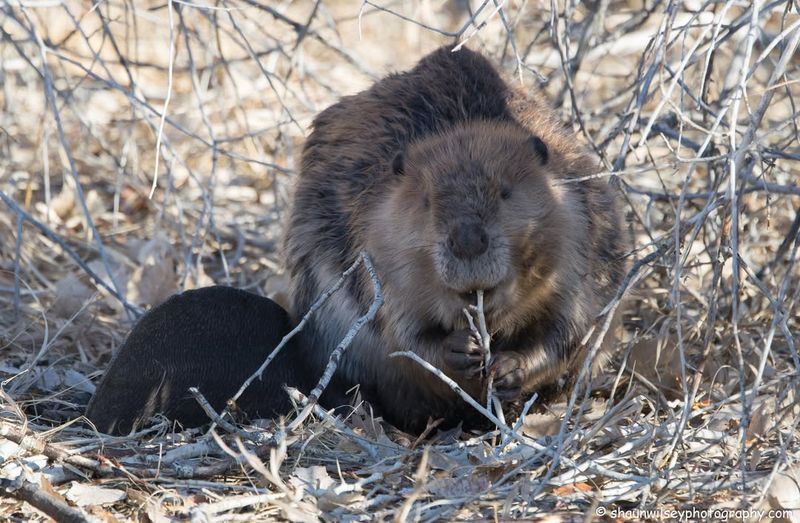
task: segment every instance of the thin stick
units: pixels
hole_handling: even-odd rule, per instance
[[[167,91],[161,113],[155,148],[155,159],[153,177],[151,188],[148,197],[152,199],[158,184],[158,177],[159,161],[161,156],[160,152],[167,112],[173,89],[173,70],[175,54],[175,42],[174,29],[172,0],[167,0],[167,6],[169,29],[169,45],[168,62],[167,85]]]
[[[344,353],[363,326],[374,319],[383,302],[382,286],[369,256],[366,252],[362,252],[360,257],[363,261],[372,282],[374,295],[373,301],[366,313],[357,319],[331,354],[324,372],[317,385],[309,395],[303,409],[295,420],[290,423],[286,429],[287,434],[295,429],[311,414],[321,395],[331,380],[341,358]]]
[[[415,353],[410,351],[399,351],[390,354],[389,357],[394,358],[399,357],[403,357],[411,359],[433,374],[442,381],[449,387],[460,397],[471,406],[497,426],[500,430],[511,434],[511,429],[488,409],[483,406],[465,391],[454,381],[440,370],[425,360]]]
[[[263,444],[272,438],[272,434],[263,432],[251,432],[240,429],[226,420],[219,414],[215,411],[208,401],[196,387],[190,387],[188,390],[209,418],[213,421],[215,425],[219,425],[222,429],[230,433],[235,434],[245,439],[253,442],[257,444]]]
[[[27,480],[23,480],[22,484],[15,488],[5,487],[0,490],[0,496],[12,498],[29,503],[33,507],[59,522],[70,523],[87,523],[97,521],[95,518],[91,518],[79,509],[71,507],[64,502],[49,494],[38,485]]]
[[[363,251],[361,254],[351,266],[341,274],[340,278],[323,293],[312,305],[297,326],[284,336],[279,343],[262,364],[241,386],[237,392],[232,398],[233,401],[238,400],[245,391],[257,377],[259,380],[266,369],[288,342],[290,340],[303,329],[309,320],[324,303],[342,286],[344,282],[358,267],[362,263],[368,259],[368,255]]]

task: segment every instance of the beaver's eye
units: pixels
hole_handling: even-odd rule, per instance
[[[427,193],[423,195],[422,205],[423,204],[424,209],[428,209],[430,204],[429,198]]]
[[[503,185],[501,188],[500,195],[503,200],[507,200],[511,197],[512,193],[511,187],[507,185]]]

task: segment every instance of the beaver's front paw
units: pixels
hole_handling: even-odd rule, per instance
[[[485,352],[477,339],[469,329],[464,329],[453,332],[446,337],[444,344],[444,360],[448,368],[448,374],[457,381],[468,380],[472,380],[480,377],[484,367]]]
[[[513,352],[500,352],[493,357],[489,374],[493,375],[493,393],[502,401],[512,401],[518,399],[522,393],[522,389],[525,379],[524,362],[521,356]]]

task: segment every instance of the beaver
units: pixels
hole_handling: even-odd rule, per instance
[[[510,87],[486,58],[466,48],[442,47],[427,56],[408,72],[388,76],[361,93],[345,97],[318,115],[305,145],[285,239],[286,263],[291,279],[291,317],[296,321],[322,291],[365,250],[371,255],[383,286],[384,304],[375,320],[360,332],[341,360],[333,382],[322,397],[323,404],[336,405],[348,400],[343,393],[358,384],[362,394],[388,422],[413,433],[423,430],[429,417],[443,419],[445,426],[476,419],[473,411],[452,390],[413,361],[389,356],[396,351],[412,351],[442,370],[475,398],[484,394],[486,377],[492,374],[497,397],[507,404],[521,401],[534,391],[570,383],[571,371],[583,362],[581,341],[606,303],[615,295],[624,275],[625,244],[621,215],[609,185],[600,178],[575,180],[597,172],[597,164],[540,98]],[[348,287],[323,306],[303,331],[300,346],[315,374],[320,373],[334,347],[372,300],[372,284],[364,271]],[[476,290],[484,290],[486,319],[492,338],[493,359],[486,370],[480,346],[472,336],[462,309],[475,301]]]
[[[284,240],[285,262],[290,278],[290,319],[273,303],[246,298],[241,308],[226,308],[238,296],[222,290],[174,299],[146,315],[119,352],[143,352],[135,358],[116,357],[90,405],[89,416],[101,429],[127,427],[129,421],[158,410],[153,378],[129,398],[118,398],[152,358],[174,391],[161,406],[185,423],[207,421],[192,403],[192,415],[178,390],[195,384],[213,396],[212,405],[231,395],[285,332],[303,316],[321,293],[366,250],[383,285],[384,303],[374,321],[360,329],[319,401],[328,409],[348,403],[355,388],[387,422],[409,432],[422,433],[430,418],[443,420],[442,428],[462,423],[467,427],[481,426],[481,418],[446,385],[411,360],[389,356],[396,351],[412,351],[446,373],[473,397],[482,398],[491,375],[496,396],[507,406],[515,406],[535,391],[556,390],[569,383],[585,352],[581,342],[605,304],[614,296],[624,276],[625,241],[619,208],[606,181],[586,176],[597,172],[597,164],[538,96],[510,87],[487,59],[470,49],[442,47],[422,59],[412,70],[382,79],[366,90],[342,100],[318,114],[305,144]],[[269,414],[288,410],[283,382],[308,391],[323,373],[331,352],[373,300],[373,284],[366,271],[360,271],[315,313],[294,341],[239,402],[243,410]],[[486,321],[492,337],[492,359],[485,369],[482,348],[470,331],[462,309],[474,303],[478,289],[484,292]],[[99,398],[100,393],[118,397],[113,403]],[[147,400],[145,412],[136,406]],[[251,305],[261,312],[244,312]],[[175,315],[174,323],[161,313]]]
[[[218,413],[247,378],[256,370],[292,327],[287,311],[270,299],[230,287],[214,286],[185,292],[174,296],[149,311],[139,320],[112,359],[87,408],[86,416],[100,432],[112,434],[125,434],[141,426],[156,413],[161,413],[187,427],[199,426],[210,420],[187,389],[196,387]],[[281,386],[287,383],[307,389],[306,373],[294,371],[303,367],[294,343],[291,339],[276,357],[265,374],[269,379],[255,380],[237,402],[239,409],[253,417],[267,418],[288,412],[292,409],[288,396]]]

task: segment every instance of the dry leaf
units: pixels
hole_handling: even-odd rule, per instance
[[[767,498],[770,504],[773,509],[783,509],[791,511],[791,515],[787,519],[793,523],[800,523],[800,467],[795,466],[777,474],[776,475],[767,493]]]
[[[86,205],[89,211],[89,214],[96,219],[96,217],[102,216],[105,211],[106,207],[105,203],[102,198],[96,190],[89,190],[85,197]]]
[[[767,399],[758,403],[753,409],[746,432],[747,444],[752,444],[756,438],[765,439],[768,430],[774,426],[773,420],[773,416],[775,409],[775,401],[772,399]]]
[[[60,318],[68,319],[75,315],[93,295],[94,291],[86,285],[74,274],[70,273],[56,283],[55,288],[55,294],[56,298],[50,310],[51,313]]]
[[[127,498],[125,491],[117,489],[106,488],[85,483],[73,482],[66,494],[66,498],[79,506],[87,506],[112,504]]]
[[[558,416],[553,413],[547,412],[543,413],[533,413],[526,416],[523,422],[521,429],[522,434],[533,438],[558,434],[561,425],[561,421]]]
[[[124,214],[129,215],[136,213],[144,209],[147,204],[147,200],[146,195],[142,193],[132,186],[126,185],[122,187],[120,194],[120,209]]]
[[[73,387],[78,390],[89,393],[94,393],[95,387],[91,381],[83,374],[77,371],[70,369],[65,369],[58,367],[48,367],[42,369],[36,378],[35,385],[43,390],[52,391],[58,391]]]
[[[425,485],[426,490],[432,495],[442,498],[462,498],[480,495],[488,489],[491,485],[490,479],[484,474],[474,474],[455,478],[443,478],[434,480]]]
[[[681,369],[680,354],[674,342],[671,342],[670,333],[661,331],[659,338],[643,340],[635,344],[630,355],[628,366],[636,371],[653,384],[659,387],[668,399],[683,397],[680,392],[681,384]]]
[[[66,501],[62,495],[55,490],[50,482],[47,478],[42,475],[39,479],[39,485],[42,490],[46,493],[55,498],[61,501],[66,503]]]
[[[115,280],[120,289],[124,291],[127,287],[129,276],[127,267],[112,260],[109,260],[109,265]],[[114,289],[115,287],[101,259],[97,259],[87,264],[89,268],[103,280],[110,288]],[[114,297],[103,287],[97,284],[97,289],[104,295],[106,304],[117,312],[121,312],[123,308],[119,301]],[[106,248],[107,252],[110,253],[110,249]]]
[[[322,490],[327,490],[333,486],[335,482],[329,475],[325,466],[313,466],[311,467],[299,467],[294,470],[295,474],[289,479],[289,483],[300,489],[313,491]]]
[[[428,457],[428,465],[431,470],[452,471],[458,467],[464,465],[466,461],[466,453],[464,452],[450,454],[430,449]],[[463,458],[461,460],[455,459],[459,457]]]
[[[227,186],[219,187],[220,196],[232,202],[253,203],[258,202],[259,198],[258,192],[252,187],[237,185]]]
[[[101,521],[105,523],[117,523],[119,520],[111,513],[99,506],[92,507],[88,507],[86,511],[97,518]]]
[[[177,291],[177,283],[178,279],[175,268],[176,266],[174,250],[170,243],[164,238],[160,236],[156,237],[140,245],[136,257],[139,266],[134,272],[128,285],[128,294],[131,301],[137,304],[154,306],[160,304]]]
[[[189,273],[184,286],[185,290],[189,290],[199,288],[210,286],[215,284],[212,278],[206,274],[202,264],[198,266],[196,264]]]
[[[157,502],[149,501],[147,505],[145,512],[151,523],[167,523],[173,520],[167,514],[161,503]]]
[[[69,217],[75,207],[75,191],[68,187],[64,187],[64,189],[55,197],[50,200],[50,210],[62,221]]]
[[[594,491],[594,487],[588,483],[584,482],[578,482],[570,484],[561,486],[554,489],[553,492],[556,496],[565,496],[572,495],[578,493],[586,493]]]

